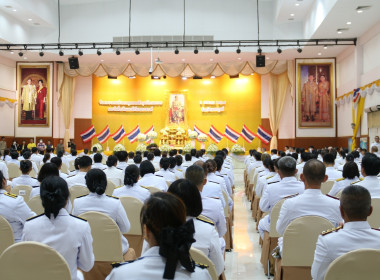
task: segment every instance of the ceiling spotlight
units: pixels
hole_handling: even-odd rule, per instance
[[[59,52],[59,56],[64,56],[64,53],[61,49]]]
[[[79,56],[82,56],[83,55],[83,51],[81,50],[79,50],[78,53]]]
[[[102,55],[102,53],[98,48],[97,53],[98,56]]]
[[[299,53],[303,52],[302,51],[302,50],[299,46],[297,49],[298,54]]]
[[[40,57],[44,56],[44,52],[42,51],[40,51],[39,54]]]
[[[199,52],[197,48],[194,49],[194,54],[198,54]]]
[[[259,46],[259,49],[257,51],[260,55],[262,52],[262,50]]]
[[[179,51],[177,47],[174,52],[177,56],[179,53]]]
[[[278,46],[277,53],[279,54],[283,53],[282,52],[281,48],[279,47]]]
[[[119,49],[117,49],[115,53],[117,54],[115,55],[120,55],[121,53]]]
[[[219,51],[217,47],[214,52],[216,53],[214,54],[219,54]]]
[[[238,54],[242,53],[241,52],[241,50],[238,46],[238,50],[237,48],[236,52]]]
[[[23,56],[23,52],[20,51],[18,54],[21,58]]]
[[[140,52],[137,48],[135,51],[136,56],[137,55],[141,54],[140,53]]]

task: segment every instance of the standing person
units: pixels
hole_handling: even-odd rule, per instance
[[[41,184],[41,198],[44,209],[44,214],[35,217],[27,220],[25,224],[22,237],[22,241],[34,241],[46,244],[54,249],[63,256],[69,266],[72,280],[84,279],[78,268],[84,271],[90,271],[94,264],[94,258],[92,244],[91,228],[87,221],[81,218],[69,214],[65,207],[69,199],[69,192],[67,184],[63,179],[57,176],[51,176],[44,179]]]
[[[192,220],[186,222],[186,208],[182,201],[174,195],[167,193],[159,192],[152,195],[144,205],[141,211],[141,224],[143,228],[144,238],[148,242],[149,247],[137,261],[123,263],[112,270],[106,280],[139,279],[172,279],[183,280],[187,279],[206,280],[212,279],[204,266],[195,265],[191,258],[189,253],[191,245],[194,241],[194,225]]]
[[[320,119],[324,122],[329,121],[330,119],[330,93],[329,95],[330,87],[330,83],[326,80],[326,76],[323,74],[320,76],[320,80],[318,84],[319,105],[319,111]]]
[[[46,146],[44,142],[43,143],[43,139],[40,139],[39,143],[37,145],[37,149],[40,151],[44,151],[46,148]]]
[[[375,136],[374,141],[371,145],[370,148],[373,148],[371,147],[375,146],[379,149],[377,150],[380,151],[380,145],[379,136]]]
[[[46,103],[47,92],[47,88],[43,85],[43,81],[41,80],[38,81],[37,94],[36,107],[35,114],[35,118],[37,119],[44,119],[44,115],[45,109],[44,107]]]
[[[5,139],[5,137],[1,137],[0,146],[0,155],[2,156],[4,154],[4,150],[7,149],[7,145]]]
[[[25,119],[28,120],[33,120],[32,112],[35,110],[36,99],[37,97],[37,93],[35,85],[32,85],[32,81],[30,77],[27,80],[27,85],[22,86],[22,93],[21,100],[22,110],[25,111]]]
[[[63,140],[61,139],[60,138],[59,143],[56,148],[57,155],[58,153],[58,152],[62,151],[63,153],[65,152],[64,147]]]
[[[306,122],[310,120],[313,121],[315,120],[316,107],[316,103],[318,94],[318,86],[316,82],[314,80],[314,74],[309,74],[308,79],[309,80],[304,83],[302,90],[302,97],[303,113],[306,117]]]

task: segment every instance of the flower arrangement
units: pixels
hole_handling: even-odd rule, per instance
[[[126,151],[126,150],[125,146],[121,144],[117,144],[114,148],[113,151],[116,152],[122,151]]]
[[[146,151],[147,149],[145,144],[142,143],[140,144],[136,147],[136,151],[138,151],[142,153]]]
[[[241,155],[245,153],[245,149],[239,145],[237,144],[236,144],[232,146],[231,151],[232,153],[237,155]]]
[[[185,132],[185,130],[183,128],[179,127],[177,129],[177,134],[180,133],[179,135],[186,133]]]
[[[137,140],[137,141],[142,142],[146,140],[146,135],[142,133],[140,133],[139,135],[138,133]]]
[[[97,148],[97,152],[101,153],[102,151],[103,153],[103,148],[101,144],[99,143],[94,144],[91,148],[91,152],[95,146]]]
[[[159,147],[161,148],[159,148],[161,152],[168,152],[172,149],[168,144],[164,144]]]
[[[196,139],[198,135],[196,131],[189,131],[188,134],[189,139]]]
[[[158,148],[158,145],[155,143],[153,143],[149,144],[146,148],[149,149],[147,150],[154,149]]]
[[[153,131],[151,131],[146,135],[151,139],[156,139],[157,137],[157,132]]]
[[[190,143],[188,143],[184,146],[183,151],[186,155],[186,153],[190,153],[191,150],[196,148]]]
[[[214,154],[219,150],[217,145],[214,143],[211,144],[207,147],[206,152],[209,154]]]
[[[198,135],[198,141],[202,142],[206,142],[207,140],[208,139],[206,134],[201,133],[201,134]]]

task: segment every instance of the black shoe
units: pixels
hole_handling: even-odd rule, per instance
[[[307,115],[306,117],[306,121],[309,121],[309,117]]]
[[[312,114],[311,119],[313,122],[314,120],[314,116]]]

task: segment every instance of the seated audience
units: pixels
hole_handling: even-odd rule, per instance
[[[329,193],[330,196],[335,196],[343,189],[351,184],[351,183],[361,181],[361,179],[359,179],[360,175],[358,169],[358,167],[356,163],[352,161],[349,161],[344,165],[342,174],[344,178],[340,178],[336,180],[332,188]]]
[[[78,163],[79,171],[76,175],[70,176],[67,179],[67,181],[69,188],[76,185],[85,186],[86,186],[86,182],[85,177],[88,171],[91,170],[91,166],[92,162],[91,158],[87,156],[83,156],[79,158]]]
[[[106,163],[107,167],[107,168],[103,170],[107,177],[107,180],[109,180],[113,182],[114,183],[116,187],[124,185],[123,184],[124,176],[122,170],[117,168],[117,157],[114,155],[110,155],[108,158]]]
[[[29,160],[23,160],[21,161],[20,162],[20,169],[22,173],[22,175],[13,179],[11,185],[12,188],[19,185],[24,185],[34,187],[39,186],[39,182],[35,179],[33,178],[29,175],[32,170],[32,162]]]
[[[155,187],[161,190],[162,191],[167,191],[168,186],[164,178],[157,176],[155,176],[155,170],[153,165],[148,159],[147,161],[143,161],[140,166],[140,175],[141,179],[137,182],[138,185],[144,187]]]
[[[160,170],[154,174],[157,176],[164,178],[166,182],[170,183],[170,184],[174,182],[176,179],[175,173],[169,170],[170,165],[170,161],[169,158],[165,157],[162,157],[160,161]]]
[[[330,181],[334,181],[342,177],[342,173],[334,168],[335,164],[335,156],[331,153],[326,153],[323,157],[323,163],[325,164],[326,168],[326,175],[328,176],[328,180]]]
[[[364,180],[360,182],[356,182],[354,183],[364,187],[367,188],[370,193],[372,198],[380,198],[380,182],[377,176],[379,175],[380,169],[380,158],[373,154],[368,153],[362,158],[361,172],[364,177]]]

